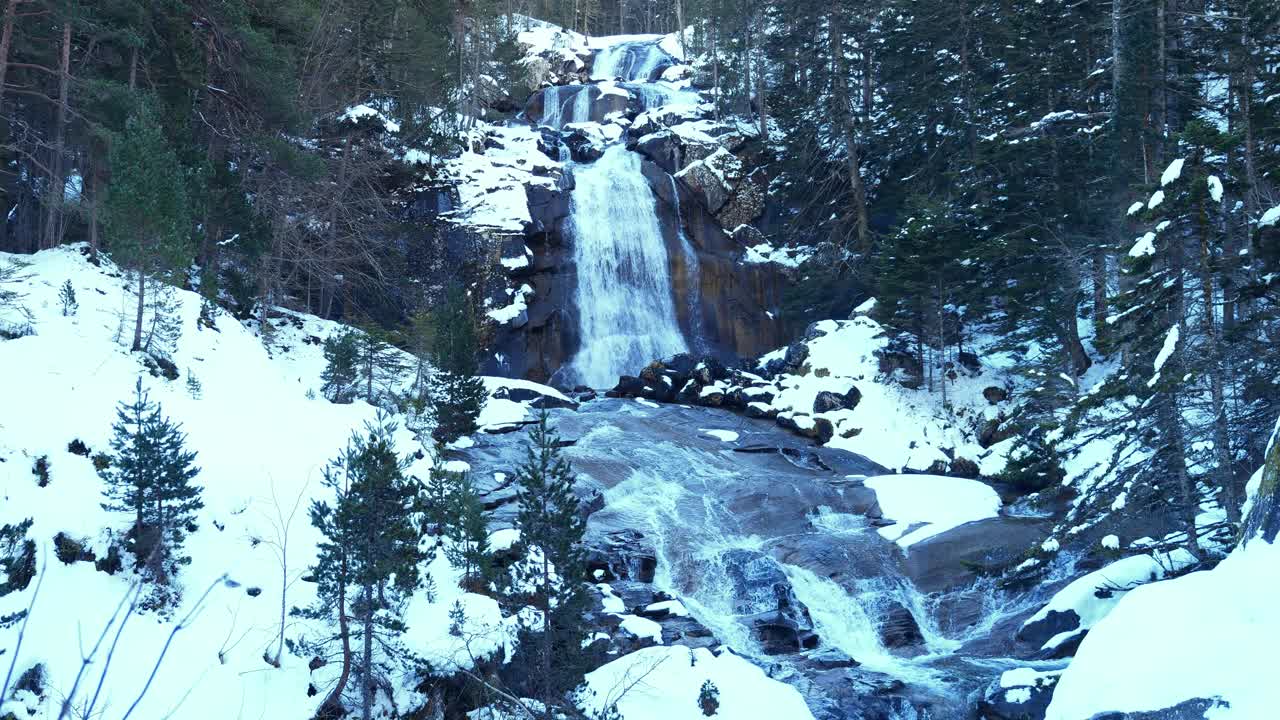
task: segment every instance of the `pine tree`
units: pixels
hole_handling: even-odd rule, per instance
[[[357,383],[364,396],[365,401],[372,405],[378,405],[381,399],[392,394],[395,386],[401,379],[406,369],[406,364],[403,354],[390,342],[390,334],[383,329],[373,326],[366,326],[362,332],[355,333]]]
[[[36,573],[36,549],[35,542],[26,536],[32,524],[32,520],[28,519],[18,523],[0,526],[0,598],[26,589]],[[15,613],[0,616],[0,630],[8,627],[24,618],[27,612],[23,610]]]
[[[193,247],[190,241],[186,174],[152,110],[144,103],[140,103],[126,124],[125,130],[111,145],[110,163],[113,170],[104,210],[104,219],[114,258],[134,270],[137,277],[137,299],[132,351],[143,350],[143,328],[146,303],[146,284],[154,274],[176,271],[190,263]]]
[[[577,685],[584,671],[583,630],[582,618],[588,603],[583,542],[586,526],[574,488],[575,476],[560,450],[560,439],[550,427],[545,410],[531,430],[527,461],[515,472],[520,507],[515,524],[529,560],[526,567],[529,576],[521,579],[534,589],[534,604],[542,613],[541,627],[530,632],[520,645],[521,651],[528,653],[530,693],[545,706],[544,718],[549,720],[564,693]]]
[[[343,404],[352,402],[357,388],[359,352],[358,335],[355,331],[347,330],[332,335],[325,339],[323,346],[323,354],[327,365],[321,376],[323,382],[322,392],[331,402]]]
[[[478,343],[475,320],[464,290],[459,286],[453,286],[447,292],[441,305],[432,311],[430,325],[430,354],[437,371],[434,375],[430,393],[436,424],[433,435],[439,442],[448,443],[476,431],[476,421],[488,396],[483,382],[478,376]]]
[[[491,570],[491,561],[488,542],[488,528],[483,502],[468,473],[457,473],[452,484],[452,496],[449,500],[453,508],[454,519],[446,536],[451,540],[449,558],[452,563],[463,570],[463,582],[468,588],[483,589],[487,584]]]
[[[402,474],[407,462],[396,454],[392,438],[396,427],[382,417],[376,425],[367,426],[367,436],[355,436],[346,450],[326,468],[324,483],[336,494],[334,503],[316,501],[311,508],[312,524],[324,535],[314,573],[318,583],[317,604],[309,613],[313,617],[336,617],[343,654],[343,673],[324,705],[332,710],[340,708],[349,679],[360,689],[359,702],[363,719],[370,719],[379,677],[404,655],[395,639],[404,632],[400,599],[419,586],[418,533],[410,514],[419,503],[414,485]],[[358,656],[351,648],[355,638],[362,643]],[[353,629],[348,622],[349,617],[358,621]]]
[[[133,520],[129,535],[137,567],[146,570],[153,581],[163,585],[179,565],[190,561],[179,553],[189,527],[194,527],[195,513],[203,507],[200,487],[191,483],[200,471],[194,464],[196,453],[185,448],[186,437],[179,426],[163,416],[160,406],[150,401],[138,378],[133,401],[122,401],[117,408],[117,419],[113,426],[109,463],[102,473],[105,481],[106,510],[131,512]]]

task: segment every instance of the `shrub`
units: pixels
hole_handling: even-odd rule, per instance
[[[698,699],[698,705],[704,716],[710,717],[715,715],[719,707],[719,690],[712,681],[707,679],[701,687]]]

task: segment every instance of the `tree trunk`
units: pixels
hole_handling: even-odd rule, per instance
[[[9,56],[12,44],[12,39],[14,24],[17,8],[24,0],[8,0],[5,9],[2,28],[0,32],[0,110],[3,105],[2,101],[7,74]]]
[[[146,274],[140,267],[137,271],[138,278],[137,297],[136,315],[133,341],[131,351],[135,352],[141,350],[142,346],[142,334],[145,304]]]
[[[342,644],[342,670],[334,688],[324,703],[321,707],[342,708],[342,696],[350,679],[352,663],[352,649],[350,639],[350,627],[346,609],[346,584],[348,569],[348,561],[345,552],[341,556],[340,578],[338,592],[338,605],[337,612],[339,624],[339,633]]]
[[[677,25],[681,50],[685,56],[682,60],[688,60],[688,50],[686,46],[685,34],[685,22],[683,0],[675,0],[675,9]]]
[[[1208,351],[1206,359],[1210,383],[1215,465],[1213,474],[1216,483],[1222,490],[1222,503],[1230,522],[1237,523],[1241,520],[1241,502],[1235,485],[1230,446],[1230,435],[1225,400],[1225,382],[1220,333],[1215,322],[1214,286],[1208,220],[1205,210],[1201,206],[1198,216],[1200,241],[1199,278],[1203,308],[1201,314],[1201,328]]]
[[[51,183],[47,200],[42,248],[48,249],[60,244],[62,237],[62,207],[65,200],[65,182],[64,159],[68,104],[70,47],[72,34],[71,24],[67,21],[63,27],[59,74],[59,100],[54,141],[50,165],[51,173]]]
[[[372,680],[373,639],[373,587],[370,583],[365,585],[364,592],[364,603],[365,601],[363,624],[364,628],[361,682],[362,712],[362,720],[371,720],[374,695],[374,686]]]
[[[542,556],[543,631],[541,660],[542,682],[542,693],[543,697],[539,698],[544,704],[544,720],[553,720],[554,716],[551,702],[552,688],[552,658],[553,642],[550,617],[551,611],[550,595],[551,589],[550,563],[544,549]]]
[[[840,11],[833,4],[829,19],[829,39],[835,77],[832,82],[833,98],[836,104],[836,119],[840,125],[846,149],[851,196],[855,220],[856,250],[863,253],[869,251],[868,215],[865,190],[861,175],[859,150],[850,98],[848,70],[844,52],[844,37]]]

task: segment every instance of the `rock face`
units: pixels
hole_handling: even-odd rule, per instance
[[[751,617],[755,636],[766,654],[775,655],[792,653],[817,647],[818,642],[808,610],[797,598],[788,578],[776,561],[758,551],[743,549],[732,549],[722,556],[724,574],[730,583],[734,614]]]

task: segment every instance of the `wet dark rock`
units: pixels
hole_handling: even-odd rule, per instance
[[[1057,677],[1049,677],[1034,685],[993,688],[985,698],[977,703],[977,716],[982,720],[1043,720],[1053,696],[1053,691],[1057,681]]]
[[[529,403],[533,409],[547,409],[560,408],[574,410],[578,409],[578,403],[548,394],[541,393],[531,388],[513,387],[501,387],[494,391],[491,396],[495,399],[504,399],[522,403]]]
[[[960,366],[972,373],[978,373],[981,369],[981,362],[977,355],[971,352],[958,352],[957,359]]]
[[[852,387],[843,394],[827,391],[820,391],[815,397],[813,408],[813,413],[822,413],[840,410],[850,410],[856,408],[862,397],[861,393],[856,387]]]
[[[860,663],[843,651],[836,648],[824,648],[809,654],[806,658],[810,664],[819,669],[826,670],[858,667]]]
[[[983,390],[983,397],[992,405],[998,404],[1007,400],[1009,396],[1008,390],[1002,387],[994,386],[989,386]]]
[[[960,478],[975,479],[981,475],[979,466],[974,461],[961,457],[957,457],[948,464],[947,475]]]
[[[645,392],[647,387],[643,380],[637,377],[629,376],[620,377],[617,385],[611,390],[607,392],[607,396],[616,398],[629,397],[641,397]]]
[[[924,644],[924,639],[916,619],[909,609],[900,603],[895,601],[889,607],[884,615],[879,619],[878,628],[882,643],[890,649],[904,649],[911,648]]]
[[[988,421],[980,432],[978,440],[981,447],[986,448],[1008,439],[1014,437],[1015,433],[1012,427],[1007,426],[1005,420],[1002,416]]]

